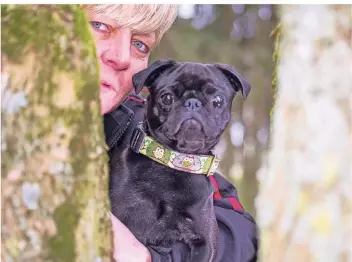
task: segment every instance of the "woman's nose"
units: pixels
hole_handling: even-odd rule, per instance
[[[117,31],[111,38],[105,41],[109,41],[108,47],[102,54],[102,59],[104,63],[112,68],[117,71],[125,70],[130,67],[131,57],[130,51],[131,47],[131,33],[123,29]]]

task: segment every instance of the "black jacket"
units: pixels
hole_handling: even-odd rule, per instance
[[[215,175],[209,177],[214,187],[214,205],[216,217],[219,228],[219,248],[216,262],[252,262],[257,260],[257,227],[254,220],[243,208],[238,199],[237,190],[233,185],[220,175],[216,173]],[[139,121],[143,120],[145,109],[145,100],[141,97],[131,94],[125,102],[116,109],[108,114],[104,115],[104,129],[106,138],[106,142],[110,149],[109,154],[118,149],[118,143],[122,141],[129,141],[133,131]],[[152,262],[163,261],[181,261],[181,256],[182,250],[186,248],[183,244],[179,244],[167,249],[163,253],[159,253],[151,247],[148,247],[152,257]]]

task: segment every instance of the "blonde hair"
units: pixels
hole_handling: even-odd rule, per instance
[[[177,5],[161,4],[102,4],[92,5],[86,4],[81,6],[84,10],[89,12],[92,14],[104,14],[115,20],[117,26],[128,27],[140,33],[150,33],[155,32],[156,36],[156,42],[159,42],[166,31],[171,27],[177,16]]]

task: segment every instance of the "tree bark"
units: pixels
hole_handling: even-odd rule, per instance
[[[98,92],[99,77],[94,45],[86,19],[78,5],[1,5],[2,51],[1,89],[2,127],[1,138],[2,162],[1,168],[2,174],[2,234],[1,239],[2,261],[96,261],[111,261],[112,245],[109,211],[108,192],[108,159],[104,149],[104,139]]]
[[[276,261],[281,262],[292,261],[314,261],[325,262],[352,261],[352,115],[352,52],[351,48],[352,16],[351,5],[306,5],[298,6],[286,5],[281,8],[280,47],[277,76],[278,86],[272,121],[271,149],[268,164],[261,176],[260,192],[256,202],[259,227],[261,231],[261,261]]]

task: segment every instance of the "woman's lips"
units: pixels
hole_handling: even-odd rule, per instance
[[[107,82],[101,81],[100,83],[100,87],[101,91],[105,92],[110,91],[114,88],[109,84]]]

